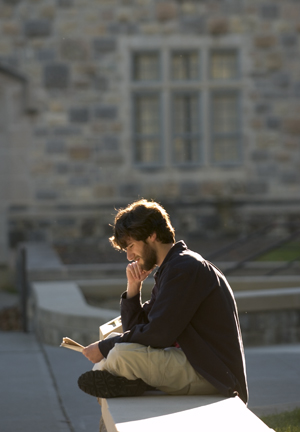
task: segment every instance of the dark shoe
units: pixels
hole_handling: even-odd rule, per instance
[[[106,371],[88,371],[80,376],[78,380],[78,385],[81,390],[90,395],[97,397],[107,398],[141,396],[146,390],[153,390],[153,388],[140,379],[133,380],[129,380],[124,377],[115,376]]]

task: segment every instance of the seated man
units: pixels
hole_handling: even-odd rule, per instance
[[[117,249],[126,251],[128,260],[132,262],[126,268],[127,282],[127,291],[121,296],[121,313],[123,333],[89,345],[83,350],[83,354],[95,364],[94,369],[80,376],[78,382],[79,387],[88,394],[98,397],[138,396],[150,388],[156,388],[169,394],[182,395],[221,394],[228,397],[238,396],[247,404],[248,396],[244,352],[236,304],[232,291],[225,277],[220,270],[197,253],[190,251],[183,241],[175,242],[175,233],[165,209],[155,202],[140,200],[119,211],[115,219],[114,234],[110,239],[113,246]],[[142,283],[157,265],[155,281],[150,300],[142,304],[141,299]]]

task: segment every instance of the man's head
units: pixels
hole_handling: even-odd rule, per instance
[[[142,199],[131,204],[124,209],[120,209],[116,215],[113,228],[114,230],[114,234],[110,239],[111,244],[118,250],[126,250],[129,238],[145,242],[154,232],[156,235],[156,240],[164,244],[175,243],[175,232],[170,222],[169,216],[164,208],[156,202],[149,201]]]

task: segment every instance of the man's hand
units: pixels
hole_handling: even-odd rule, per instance
[[[127,289],[127,298],[133,297],[139,293],[142,287],[142,283],[149,275],[151,273],[153,269],[149,271],[142,270],[137,261],[134,262],[132,262],[127,266],[126,270],[127,282],[128,280]]]
[[[94,363],[97,363],[101,361],[104,357],[101,352],[98,345],[99,342],[98,341],[96,342],[91,344],[83,349],[82,354],[89,360]]]

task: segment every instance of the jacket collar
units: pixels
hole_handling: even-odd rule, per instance
[[[179,240],[181,241],[176,242],[168,252],[161,265],[157,270],[155,274],[154,275],[155,279],[159,275],[163,268],[172,257],[173,255],[178,254],[183,251],[188,249],[184,241],[183,240]]]

